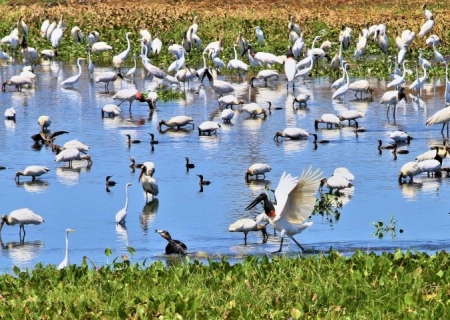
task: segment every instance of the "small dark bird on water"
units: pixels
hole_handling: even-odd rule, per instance
[[[128,138],[127,143],[129,144],[127,145],[141,143],[141,141],[139,140],[132,140],[130,134],[125,134]]]
[[[160,142],[156,140],[154,140],[154,135],[153,133],[149,133],[150,137],[151,135],[151,139],[150,144],[152,145],[157,144]]]
[[[186,161],[186,168],[189,172],[189,169],[191,169],[195,167],[196,166],[192,163],[189,163],[189,158],[187,157],[185,157]]]
[[[116,182],[109,179],[113,176],[111,175],[110,175],[106,177],[106,186],[108,187],[115,186],[116,184]]]
[[[136,164],[135,159],[132,157],[128,158],[130,159],[131,163],[129,166],[129,167],[134,169],[137,168],[141,168],[142,166],[142,164]]]
[[[203,175],[201,175],[197,174],[197,175],[200,179],[199,183],[201,186],[206,185],[210,185],[211,183],[210,181],[206,180],[205,181]]]
[[[169,232],[165,230],[158,230],[158,229],[154,231],[162,236],[162,237],[168,241],[168,243],[165,249],[165,254],[177,254],[186,255],[187,247],[184,243],[178,240],[175,240],[171,238],[171,236]]]

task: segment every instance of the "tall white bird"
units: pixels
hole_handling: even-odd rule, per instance
[[[160,54],[162,47],[162,43],[160,35],[160,33],[158,32],[156,37],[152,42],[152,50],[153,54],[158,55]]]
[[[352,29],[343,25],[342,25],[339,37],[339,41],[342,42],[342,46],[344,50],[348,50],[350,46],[351,42],[351,37]]]
[[[432,19],[427,20],[421,27],[419,34],[420,39],[421,38],[424,37],[429,33],[430,33],[432,28],[433,28],[435,22],[433,17],[430,18]]]
[[[51,35],[56,28],[58,24],[56,18],[53,18],[52,22],[49,25],[46,30],[45,37],[46,38],[49,40],[51,39]]]
[[[92,79],[94,74],[95,66],[93,62],[92,63],[91,54],[91,48],[88,44],[87,48],[88,56],[88,66],[89,78]]]
[[[244,243],[246,246],[247,242],[247,236],[249,232],[254,231],[261,231],[263,235],[263,243],[267,243],[268,235],[266,230],[266,226],[262,224],[257,224],[256,220],[246,218],[244,219],[240,219],[230,225],[228,229],[229,232],[243,232],[244,234]]]
[[[221,80],[217,80],[216,75],[216,74],[212,75],[208,68],[204,74],[201,80],[203,81],[204,77],[207,76],[211,86],[215,92],[221,95],[227,94],[233,92],[234,88],[229,82]]]
[[[45,221],[41,216],[36,214],[31,210],[27,208],[23,208],[12,211],[9,215],[4,215],[1,217],[0,228],[0,238],[1,236],[1,232],[4,224],[13,226],[14,225],[19,224],[19,238],[22,240],[25,236],[25,231],[24,226],[29,224],[38,225]],[[21,235],[23,229],[23,238]]]
[[[85,58],[78,57],[80,58],[77,59],[77,63],[78,69],[79,71],[77,75],[73,76],[72,76],[61,82],[61,85],[64,86],[70,86],[72,87],[78,82],[82,72],[81,65],[80,66],[81,60],[85,60]]]
[[[389,111],[392,104],[393,108],[393,116],[395,119],[396,108],[397,104],[404,99],[406,103],[407,101],[404,87],[400,87],[399,90],[396,90],[386,91],[383,95],[380,101],[380,104],[386,105],[388,106],[387,111],[387,116],[389,116]]]
[[[133,33],[131,32],[127,32],[126,35],[127,44],[127,48],[123,51],[117,55],[113,57],[113,63],[115,67],[118,71],[120,73],[122,65],[125,60],[128,56],[131,49],[131,44],[129,39],[129,35]]]
[[[426,122],[426,126],[432,125],[435,124],[442,124],[441,134],[442,133],[443,135],[443,132],[446,125],[447,127],[447,137],[449,133],[448,123],[450,122],[450,106],[442,109],[438,111],[430,117],[428,118]]]
[[[286,60],[284,63],[284,69],[287,80],[287,84],[286,85],[288,89],[289,83],[290,82],[292,82],[293,87],[295,86],[294,77],[295,77],[296,69],[296,63],[295,56],[291,47],[289,45],[286,56]]]
[[[15,180],[19,183],[19,177],[22,176],[30,176],[32,177],[32,181],[35,181],[36,177],[38,177],[50,171],[50,169],[44,166],[33,165],[27,167],[22,171],[18,171],[15,176]]]
[[[262,175],[263,179],[265,179],[265,174],[271,171],[272,169],[270,165],[266,163],[254,163],[246,170],[245,177],[246,181],[249,181],[251,176],[255,176],[255,179],[258,179],[258,176]]]
[[[56,155],[55,160],[57,162],[68,162],[70,168],[72,165],[72,161],[77,160],[87,160],[88,166],[92,165],[92,161],[90,155],[82,153],[78,149],[74,148],[63,149],[59,154]]]
[[[2,91],[5,92],[6,90],[6,85],[11,86],[15,86],[18,92],[19,91],[20,92],[21,91],[23,86],[26,85],[31,85],[33,82],[29,77],[25,76],[15,75],[17,76],[13,76],[8,80],[3,82],[2,85]]]
[[[405,65],[407,61],[408,60],[403,60],[402,64],[403,68],[403,72],[401,77],[394,78],[393,80],[386,85],[387,88],[394,87],[398,90],[400,85],[402,85],[405,81],[406,73],[406,69]]]
[[[227,67],[229,70],[232,69],[237,70],[240,74],[240,71],[247,71],[248,69],[248,65],[244,62],[242,60],[238,59],[236,48],[239,45],[235,44],[233,45],[234,55],[234,59],[229,60]]]
[[[74,230],[69,228],[67,229],[66,230],[66,246],[65,257],[62,262],[58,265],[57,269],[59,270],[67,268],[70,264],[69,257],[69,241],[68,237],[69,233],[74,232]]]
[[[434,41],[433,44],[433,48],[435,60],[438,63],[445,63],[446,61],[443,56],[440,52],[436,50],[436,46]]]
[[[341,99],[343,102],[344,100],[345,95],[349,89],[349,78],[348,74],[347,69],[348,64],[345,64],[344,67],[343,71],[344,71],[346,78],[346,82],[333,93],[332,98],[333,99]]]
[[[288,138],[292,140],[304,140],[309,139],[309,133],[305,130],[301,128],[297,128],[293,127],[291,128],[286,128],[282,131],[284,132],[277,131],[274,136],[274,140],[278,141],[278,137]]]
[[[158,195],[159,191],[159,190],[156,179],[151,176],[144,174],[147,170],[146,166],[144,164],[141,168],[141,172],[138,181],[140,182],[143,189],[145,193],[146,198],[146,202],[148,202],[148,196],[150,193],[151,197],[151,201],[152,200]]]
[[[43,21],[41,25],[40,30],[41,37],[45,38],[46,37],[46,33],[47,29],[48,28],[50,24],[50,19],[49,21],[48,15],[44,21]]]
[[[125,187],[126,196],[125,207],[118,211],[115,217],[115,221],[117,225],[118,224],[125,225],[126,221],[127,212],[129,199],[128,192],[128,187],[133,185],[131,183],[127,183]]]
[[[11,120],[15,121],[16,117],[16,112],[14,108],[15,107],[12,107],[5,109],[4,115],[6,120]]]
[[[260,27],[261,26],[257,26],[256,28],[255,26],[255,31],[258,43],[261,45],[264,45],[265,43],[265,39],[264,34]]]
[[[425,68],[422,64],[422,68],[424,72],[424,74],[420,77],[418,77],[418,71],[416,71],[417,75],[417,76],[416,80],[411,83],[409,87],[409,89],[420,93],[427,79],[427,68]]]
[[[372,93],[374,90],[370,85],[370,84],[367,80],[363,79],[352,82],[352,83],[349,84],[349,90],[354,91],[355,93],[355,95],[356,99],[359,92],[360,93],[360,97],[362,100],[362,94],[364,93],[368,93],[372,98]]]
[[[300,247],[302,251],[305,251],[302,245],[295,240],[294,236],[313,224],[311,221],[306,221],[310,216],[313,211],[316,200],[316,195],[320,182],[322,173],[318,169],[312,172],[311,168],[302,172],[301,178],[296,178],[289,174],[283,173],[281,177],[278,185],[275,191],[276,204],[272,203],[269,199],[266,193],[262,193],[244,210],[249,210],[254,207],[263,200],[264,211],[269,218],[269,220],[276,230],[280,232],[281,240],[279,249],[275,252],[281,252],[284,238],[286,235],[290,238]]]
[[[62,28],[59,27],[55,28],[51,35],[50,40],[51,43],[53,48],[57,48],[60,44],[62,40],[64,34],[65,28]]]
[[[71,30],[71,35],[75,43],[82,43],[84,38],[83,34],[81,30],[78,26],[74,26]]]
[[[269,66],[269,67],[273,64],[278,64],[282,65],[284,62],[281,58],[271,53],[267,52],[255,52],[252,45],[248,43],[246,51],[245,50],[244,54],[248,51],[249,55],[249,59],[250,61],[250,56],[258,63],[262,65]]]
[[[425,2],[422,7],[423,13],[424,16],[426,20],[430,20],[433,19],[433,15],[431,11],[427,9],[427,5]]]

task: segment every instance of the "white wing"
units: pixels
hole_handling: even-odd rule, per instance
[[[298,180],[289,175],[287,176],[283,175],[275,192],[277,199],[276,213],[277,217],[285,217],[290,223],[300,223],[309,217],[313,211],[316,201],[316,197],[315,195],[319,187],[322,173],[318,169],[313,172],[310,167],[307,171],[303,171],[302,176]]]

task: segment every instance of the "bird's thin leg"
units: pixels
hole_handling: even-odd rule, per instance
[[[302,245],[298,242],[296,241],[294,237],[291,237],[292,240],[300,247],[302,251],[306,251],[305,250]]]
[[[247,243],[247,233],[244,233],[245,237],[244,238],[244,244],[246,247]]]
[[[278,250],[272,253],[277,253],[282,252],[282,247],[284,239],[284,237],[282,237],[281,240],[279,250]]]
[[[394,104],[394,108],[393,106],[394,110],[393,116],[395,120],[396,107],[396,104]]]

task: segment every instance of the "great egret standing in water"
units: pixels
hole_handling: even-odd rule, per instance
[[[69,258],[69,243],[68,234],[75,231],[69,228],[67,229],[66,230],[66,248],[65,257],[63,261],[58,265],[58,270],[63,269],[69,266],[70,265]]]
[[[125,188],[126,194],[126,200],[124,208],[121,209],[116,215],[115,220],[117,224],[125,225],[125,220],[127,215],[128,201],[129,200],[128,193],[128,187],[133,185],[131,183],[127,183]]]

